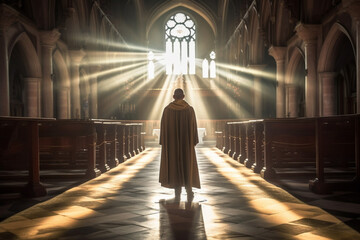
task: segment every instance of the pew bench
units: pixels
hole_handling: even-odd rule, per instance
[[[11,171],[9,175],[2,175],[1,180],[6,182],[2,185],[6,190],[10,190],[6,186],[10,181],[20,181],[24,180],[28,183],[24,186],[11,186],[15,191],[19,191],[26,196],[35,197],[46,195],[47,191],[40,181],[40,168],[39,145],[39,127],[43,125],[55,121],[55,119],[49,118],[38,118],[16,117],[0,117],[0,129],[1,133],[0,138],[0,169],[3,171]]]
[[[39,128],[40,144],[40,150],[41,158],[45,161],[41,161],[42,167],[44,169],[56,169],[60,168],[77,169],[84,169],[86,178],[94,178],[100,175],[101,171],[96,166],[97,129],[99,132],[99,123],[94,121],[80,120],[57,120],[55,121],[44,124]],[[100,138],[102,141],[102,134],[100,134]]]

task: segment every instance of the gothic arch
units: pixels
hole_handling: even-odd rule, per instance
[[[263,0],[265,1],[261,1],[260,12],[261,21],[261,25],[262,29],[267,29],[270,21],[271,13],[271,4],[269,0]]]
[[[324,72],[335,71],[336,60],[336,56],[340,55],[339,48],[339,47],[343,42],[347,38],[351,44],[354,55],[355,57],[355,48],[350,36],[349,32],[346,29],[346,28],[339,23],[335,23],[331,28],[328,34],[327,35],[322,47],[319,58],[318,67],[318,71],[320,72]]]
[[[265,1],[261,1],[260,10],[260,21],[261,25],[260,26],[263,31],[263,33],[264,42],[265,40],[268,45],[271,40],[269,36],[269,29],[271,29],[271,25],[270,27],[271,21],[271,4],[269,0],[263,0]]]
[[[258,64],[262,63],[263,59],[263,42],[260,35],[260,21],[257,9],[256,10],[255,5],[252,9],[250,17],[250,21],[249,25],[251,26],[250,29],[250,33],[249,33],[251,41],[251,47],[250,52],[251,50],[250,60],[250,64]]]
[[[305,58],[304,54],[300,48],[297,47],[292,50],[291,55],[288,62],[285,75],[285,83],[288,84],[295,84],[295,76],[294,76],[297,69],[298,68],[301,61],[305,62]]]
[[[56,50],[53,54],[54,65],[56,66],[54,70],[55,78],[56,82],[54,82],[55,93],[54,95],[55,99],[53,101],[57,103],[54,109],[55,109],[57,118],[62,119],[66,119],[70,118],[70,100],[71,102],[70,93],[70,79],[68,69],[65,61],[60,51]]]
[[[290,23],[290,15],[289,10],[285,8],[285,3],[282,1],[275,1],[273,9],[275,18],[274,27],[273,39],[274,43],[272,43],[276,46],[282,46],[286,45],[286,42],[289,38],[289,34],[291,34],[293,27]]]
[[[331,98],[338,100],[333,102],[330,109],[329,107],[324,110],[330,100],[324,99],[320,102],[323,109],[323,114],[326,115],[356,113],[356,98],[357,94],[356,85],[356,62],[355,58],[356,54],[355,47],[349,33],[344,26],[339,23],[335,23],[331,28],[326,37],[320,53],[318,68],[319,75],[322,80],[320,82],[320,89],[326,91],[323,89],[334,89],[326,95],[333,94]]]
[[[39,59],[36,50],[27,33],[22,32],[13,41],[9,48],[9,66],[8,64],[9,71],[10,105],[10,115],[15,116],[38,117],[41,115],[40,108],[40,101],[41,69]]]
[[[85,68],[81,66],[79,74],[80,80],[80,96],[81,112],[81,116],[87,118],[89,117],[89,111],[90,107],[89,105],[91,97],[90,94],[91,94],[90,87],[90,80],[87,72]]]
[[[10,58],[13,50],[15,46],[18,46],[23,54],[24,64],[25,70],[28,78],[29,77],[41,77],[41,69],[39,59],[36,50],[27,33],[23,32],[21,32],[12,43],[9,48],[9,60]]]
[[[297,47],[292,50],[291,54],[285,74],[285,83],[287,88],[286,95],[286,112],[289,117],[301,117],[305,116],[305,60],[303,52]]]

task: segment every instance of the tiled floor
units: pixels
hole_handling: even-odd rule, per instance
[[[280,188],[268,182],[214,148],[197,148],[197,155],[199,164],[202,189],[195,191],[195,198],[192,203],[188,203],[184,192],[180,204],[172,202],[173,190],[161,188],[158,182],[159,158],[160,148],[153,147],[99,177],[67,191],[54,198],[38,204],[8,218],[0,223],[0,239],[102,239],[266,239],[360,239],[360,234],[332,215],[317,207],[306,204]],[[327,201],[319,197],[318,201]]]

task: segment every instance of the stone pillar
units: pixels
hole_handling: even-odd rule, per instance
[[[285,100],[285,77],[284,79],[285,71],[285,61],[286,47],[279,47],[271,46],[269,49],[269,54],[274,57],[277,66],[276,75],[276,117],[278,118],[282,118],[286,116],[285,107],[286,107]]]
[[[287,88],[289,102],[288,105],[289,106],[288,113],[288,117],[294,118],[292,117],[298,117],[299,109],[298,96],[297,91],[298,93],[298,90],[295,85],[288,85]]]
[[[97,82],[98,74],[100,73],[101,69],[101,67],[99,66],[93,66],[92,69],[92,75],[93,75],[90,81],[90,103],[90,117],[93,118],[98,118],[98,86]]]
[[[39,78],[24,78],[25,99],[25,116],[28,117],[40,117],[41,113],[40,112],[40,89],[41,89],[40,85],[41,79]]]
[[[80,87],[79,68],[80,64],[85,54],[83,50],[71,50],[73,51],[69,51],[71,59],[71,80],[72,78],[71,85],[71,97],[72,105],[71,103],[72,108],[71,113],[71,117],[76,119],[80,119],[81,118],[81,114],[80,93]]]
[[[70,88],[68,87],[60,87],[60,89],[58,89],[58,99],[59,106],[58,119],[67,119],[71,118],[70,109],[70,105],[69,101],[70,97]]]
[[[52,63],[52,52],[57,40],[59,39],[60,35],[59,31],[56,28],[51,31],[44,31],[40,32],[40,38],[42,54],[42,79],[43,77],[42,86],[42,112],[44,117],[54,117],[53,100],[53,82],[51,77],[52,73],[53,64]]]
[[[265,65],[249,65],[249,68],[256,71],[253,73],[254,77],[254,83],[253,87],[254,97],[254,114],[255,118],[261,118],[263,117],[262,113],[263,103],[263,94],[262,79],[260,75],[256,73],[261,71],[267,66]]]
[[[335,115],[337,114],[336,109],[336,94],[335,90],[336,88],[335,86],[336,82],[335,82],[337,74],[336,72],[324,72],[319,74],[320,78],[321,78],[322,94],[322,116],[330,116]]]
[[[318,98],[319,92],[318,94],[317,77],[317,42],[318,34],[320,29],[320,25],[314,25],[299,23],[295,29],[299,38],[303,40],[305,44],[305,68],[307,72],[305,79],[305,96],[306,112],[305,117],[313,117],[318,115]]]
[[[14,23],[16,19],[17,13],[15,12],[4,4],[0,4],[0,116],[10,116],[10,101],[9,78],[9,65],[8,46],[7,31],[10,26]]]
[[[354,0],[343,0],[343,5],[346,11],[348,11],[351,16],[353,23],[353,29],[356,35],[355,40],[356,44],[356,75],[357,79],[356,83],[357,89],[357,113],[360,113],[360,1]]]

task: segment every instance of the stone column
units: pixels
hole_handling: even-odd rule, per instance
[[[25,99],[25,116],[30,117],[40,117],[41,113],[40,112],[40,85],[41,79],[39,78],[24,78]]]
[[[52,52],[55,45],[60,36],[60,32],[56,29],[51,30],[53,31],[40,31],[40,38],[42,54],[42,79],[43,77],[42,86],[42,112],[44,117],[54,117],[53,100],[53,82],[51,77],[52,73],[53,64],[52,63]]]
[[[297,91],[298,93],[296,86],[294,85],[288,85],[287,87],[289,103],[288,104],[289,108],[288,111],[289,115],[287,116],[292,118],[294,117],[298,117],[299,109],[298,96]]]
[[[90,103],[90,117],[93,118],[98,118],[98,86],[97,82],[98,74],[100,73],[101,69],[101,67],[99,66],[93,66],[92,69],[92,75],[93,75],[90,81]]]
[[[269,54],[274,57],[277,66],[276,75],[276,117],[278,118],[282,118],[286,116],[285,109],[286,106],[285,101],[285,80],[284,76],[285,72],[285,61],[286,47],[279,47],[271,46],[269,49]]]
[[[256,73],[261,71],[267,66],[265,65],[249,65],[249,68],[256,71],[253,73],[254,77],[254,83],[253,87],[254,97],[254,114],[255,118],[262,118],[263,99],[262,92],[263,94],[262,80],[261,76],[258,74]]]
[[[71,107],[72,105],[71,116],[72,118],[79,119],[81,118],[81,114],[80,93],[80,88],[79,67],[82,60],[85,55],[84,51],[82,50],[71,50],[73,51],[69,51],[69,52],[71,59],[71,80],[72,78],[71,85],[71,100],[72,102]]]
[[[16,19],[17,13],[15,12],[4,4],[0,4],[0,116],[10,116],[10,101],[9,78],[9,67],[8,44],[8,40],[6,35],[9,27],[14,23]]]
[[[356,75],[357,79],[356,83],[357,89],[357,113],[360,113],[360,2],[355,0],[343,0],[343,4],[346,11],[347,10],[351,16],[353,23],[353,29],[356,35],[355,41],[356,43]]]
[[[60,87],[60,89],[58,89],[58,103],[60,103],[59,106],[58,118],[61,119],[67,119],[71,118],[70,109],[70,105],[69,101],[70,97],[70,88],[68,87]]]
[[[324,72],[319,74],[320,78],[321,78],[322,94],[322,116],[330,116],[335,115],[337,114],[336,109],[336,94],[335,90],[336,88],[335,86],[336,82],[335,82],[337,74],[336,72]]]
[[[317,80],[317,42],[318,34],[320,29],[320,25],[314,25],[299,23],[295,29],[299,38],[303,40],[305,44],[305,68],[307,72],[305,79],[305,98],[306,110],[305,108],[306,113],[306,117],[313,117],[318,115],[318,95],[319,95],[318,91]]]

